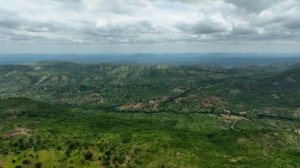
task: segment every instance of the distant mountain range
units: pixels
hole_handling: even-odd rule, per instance
[[[258,65],[274,64],[287,63],[300,63],[300,54],[275,54],[267,53],[269,54],[259,53],[218,53],[196,54],[189,53],[185,54],[98,54],[80,54],[59,55],[43,54],[4,54],[0,55],[0,64],[21,64],[34,62],[41,61],[45,61],[54,60],[75,62],[82,63],[103,63],[126,64],[160,64],[179,65],[202,64],[230,66]]]

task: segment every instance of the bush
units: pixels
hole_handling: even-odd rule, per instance
[[[66,156],[69,157],[71,156],[71,151],[72,153],[71,149],[68,148],[65,153]]]
[[[88,151],[88,153],[87,151],[84,155],[85,160],[91,160],[93,156],[93,154],[92,153]]]
[[[28,160],[23,160],[23,162],[21,163],[25,164],[29,164],[31,162]]]
[[[61,150],[63,148],[61,146],[57,146],[56,148],[57,150]]]
[[[42,164],[43,163],[39,162],[35,164],[35,168],[42,168]]]

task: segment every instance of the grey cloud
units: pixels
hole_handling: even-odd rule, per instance
[[[37,42],[37,41],[41,42],[45,42],[49,41],[49,39],[43,36],[37,36],[39,35],[33,36],[24,34],[20,34],[12,31],[6,31],[2,33],[0,33],[0,40],[1,38],[6,39],[6,41],[17,43],[28,42]]]
[[[224,27],[215,23],[213,23],[210,21],[202,21],[195,24],[179,23],[176,24],[176,27],[180,30],[182,31],[191,33],[196,34],[210,34],[214,33],[225,32],[226,30]]]
[[[53,32],[57,30],[57,28],[51,24],[50,23],[34,22],[33,22],[19,18],[15,17],[16,18],[4,19],[0,19],[0,27],[12,30],[21,30],[31,32]]]
[[[300,22],[293,22],[291,21],[287,23],[286,22],[285,26],[290,29],[300,29]]]
[[[5,28],[15,28],[19,26],[20,25],[19,22],[12,20],[0,19],[0,27]]]
[[[153,26],[151,22],[147,21],[137,21],[139,22],[129,23],[109,23],[105,25],[98,27],[91,24],[87,24],[84,26],[79,29],[81,30],[73,30],[74,33],[77,34],[80,41],[90,43],[92,40],[96,43],[146,43],[155,42],[153,41],[159,42],[159,40],[152,39],[157,35],[154,35],[158,33],[156,29]],[[152,36],[149,38],[147,37]]]
[[[81,0],[49,0],[52,1],[63,3],[80,3],[83,1]]]
[[[231,34],[242,35],[250,35],[257,34],[257,30],[254,28],[250,26],[242,27],[243,26],[238,27],[240,26],[237,26],[233,27],[233,28],[231,32]]]
[[[298,30],[300,33],[300,22],[299,20],[300,16],[300,12],[296,13],[292,13],[291,16],[287,16],[281,17],[281,18],[280,22],[282,26],[292,31]],[[300,3],[299,1],[299,6],[298,10],[300,11]]]
[[[227,2],[232,4],[241,9],[247,10],[249,12],[260,12],[271,7],[272,6],[277,4],[279,2],[284,0],[224,0]]]
[[[91,33],[95,32],[95,34],[117,35],[125,34],[129,35],[131,34],[135,35],[136,34],[149,33],[153,33],[156,31],[151,22],[147,21],[138,21],[140,22],[132,23],[120,23],[114,24],[110,23],[104,26],[98,27],[92,27],[92,29],[90,25],[86,25],[88,26],[85,30],[86,33]]]
[[[124,44],[141,43],[145,44],[170,43],[210,42],[221,41],[253,41],[254,43],[260,41],[282,41],[287,42],[300,40],[300,29],[299,14],[300,1],[292,0],[222,0],[215,1],[207,0],[176,0],[176,5],[162,6],[158,3],[167,2],[163,5],[168,5],[175,2],[172,0],[112,0],[108,1],[104,0],[45,0],[40,3],[34,0],[25,1],[32,4],[23,9],[14,7],[14,5],[4,7],[0,5],[0,43],[4,43],[8,41],[17,43],[21,42],[38,43],[43,42],[47,43],[82,44]],[[10,0],[15,3],[20,3],[20,6],[26,3],[18,0]],[[185,5],[181,10],[177,9],[178,5]],[[173,10],[167,10],[168,7]],[[269,11],[270,16],[267,15]]]

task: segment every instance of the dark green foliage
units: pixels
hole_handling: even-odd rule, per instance
[[[274,70],[274,67],[241,67],[231,68],[202,66],[198,65],[177,67],[154,65],[113,65],[107,64],[93,65],[58,62],[44,62],[32,65],[22,65],[0,66],[0,129],[0,160],[4,160],[11,167],[21,164],[28,167],[162,167],[295,167],[299,167],[300,159],[300,138],[299,134],[300,122],[300,102],[299,67],[295,66],[286,71]],[[22,134],[17,130],[26,130]]]
[[[22,163],[25,164],[29,164],[31,162],[28,160],[23,160]]]
[[[39,162],[35,164],[35,168],[42,168],[42,164],[43,163]]]
[[[85,160],[91,160],[93,157],[93,153],[92,153],[89,151],[88,151],[84,153],[84,156]]]

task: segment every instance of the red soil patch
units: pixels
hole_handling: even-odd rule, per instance
[[[211,107],[216,105],[221,102],[221,98],[219,97],[213,96],[209,96],[211,97],[207,97],[203,99],[202,104],[204,107]]]
[[[4,161],[0,161],[0,168],[4,168],[5,166]]]
[[[31,133],[31,130],[26,128],[15,128],[15,129],[6,133],[1,136],[6,139],[9,138],[10,138],[17,135],[27,135]]]
[[[220,115],[224,118],[222,119],[234,121],[245,120],[246,118],[239,116],[232,115],[228,114],[222,114]]]

